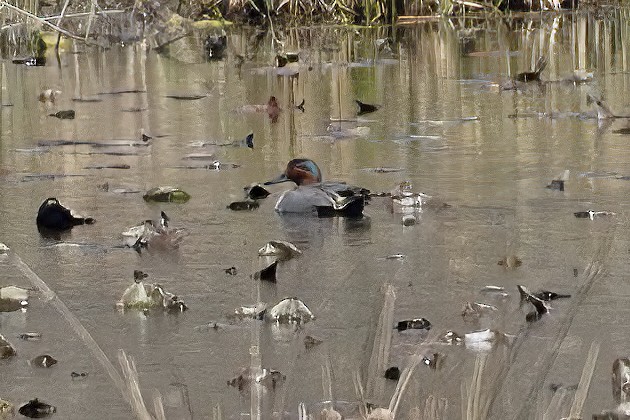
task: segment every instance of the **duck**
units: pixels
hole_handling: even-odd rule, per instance
[[[57,198],[51,197],[44,201],[39,208],[36,220],[37,228],[58,231],[63,231],[72,229],[75,225],[92,224],[96,221],[90,217],[85,218],[81,217],[76,217],[73,215],[71,210],[61,205]]]
[[[305,158],[299,158],[289,161],[284,172],[275,179],[265,182],[264,185],[269,185],[292,181],[298,187],[282,192],[275,206],[275,211],[282,214],[289,213],[315,214],[319,217],[332,217],[337,216],[358,218],[363,216],[364,207],[371,191],[361,187],[351,186],[343,182],[335,181],[322,182],[322,173],[319,167],[313,160]]]

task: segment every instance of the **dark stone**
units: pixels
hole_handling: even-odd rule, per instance
[[[394,366],[389,368],[385,371],[384,376],[386,379],[395,380],[399,380],[401,373],[400,369],[398,367]]]
[[[63,110],[52,114],[49,114],[49,116],[53,116],[60,119],[74,119],[75,117],[75,111],[73,110]]]
[[[547,185],[546,188],[560,191],[564,191],[564,180],[553,180],[552,179],[551,184]]]
[[[36,357],[31,360],[31,364],[34,366],[47,368],[52,366],[56,364],[57,362],[58,361],[51,356],[49,355],[41,355]]]
[[[235,266],[233,266],[226,269],[224,269],[225,273],[233,276],[237,274],[237,270]]]
[[[380,105],[376,105],[364,103],[358,100],[355,100],[355,101],[359,107],[359,110],[357,114],[359,116],[377,111],[380,107]]]
[[[404,320],[398,322],[395,328],[399,331],[404,331],[410,329],[427,330],[427,331],[431,329],[431,322],[424,318],[417,318],[419,319]]]
[[[208,60],[217,61],[223,59],[227,48],[227,36],[224,34],[220,35],[209,35],[206,39],[204,44]]]
[[[19,334],[18,337],[19,338],[23,340],[40,340],[42,336],[42,334],[40,333],[21,333],[23,334]]]
[[[276,283],[275,282],[277,281],[276,277],[276,273],[278,262],[279,261],[275,261],[267,267],[254,274],[254,278],[257,279]]]
[[[43,418],[48,416],[56,412],[56,407],[43,402],[36,398],[21,406],[18,411],[23,416],[31,418]]]
[[[74,217],[69,209],[62,206],[56,198],[48,198],[43,202],[38,211],[36,221],[38,228],[59,231],[68,230],[77,225],[88,224],[92,224],[96,221],[92,218],[82,218]]]
[[[314,337],[307,335],[304,339],[304,345],[307,351],[313,347],[318,345],[322,343],[323,341]]]
[[[246,187],[245,189],[247,193],[247,197],[250,199],[254,200],[263,199],[270,195],[270,192],[268,191],[263,187],[259,185],[255,185],[249,188]]]
[[[230,209],[234,211],[251,210],[257,209],[260,205],[258,203],[254,201],[250,201],[246,200],[247,201],[239,201],[230,203],[226,208]]]
[[[28,66],[45,66],[46,64],[46,59],[45,55],[40,57],[29,57],[21,59],[17,59],[11,60],[15,64],[22,64]]]

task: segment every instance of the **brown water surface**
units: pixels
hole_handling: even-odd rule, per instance
[[[272,409],[296,413],[300,400],[312,407],[322,399],[322,368],[329,359],[334,373],[332,393],[336,400],[358,401],[352,377],[360,370],[364,378],[385,283],[396,286],[395,320],[424,317],[433,323],[432,335],[452,330],[462,334],[488,326],[518,336],[514,357],[498,388],[488,383],[487,392],[496,396],[489,418],[532,418],[543,411],[552,396],[549,384],[577,385],[591,341],[602,344],[584,411],[585,416],[613,407],[609,371],[614,359],[628,354],[629,183],[630,137],[612,132],[627,126],[628,120],[596,121],[586,94],[603,94],[616,114],[630,114],[626,91],[630,83],[627,41],[628,21],[622,10],[605,14],[553,15],[501,22],[442,21],[376,29],[310,28],[282,33],[286,50],[301,51],[297,70],[275,69],[270,35],[254,46],[252,30],[231,29],[226,59],[206,63],[200,37],[180,41],[162,54],[132,46],[62,52],[58,64],[52,54],[46,67],[26,68],[5,60],[0,123],[0,238],[61,298],[116,366],[118,348],[134,357],[147,401],[160,392],[169,419],[210,418],[219,404],[225,418],[240,418],[258,400],[225,384],[253,361],[249,350],[259,348],[263,366],[279,370],[288,378],[283,386],[263,394],[262,418],[269,418]],[[0,332],[17,348],[17,356],[0,362],[0,397],[18,404],[36,396],[57,406],[59,419],[131,419],[131,410],[107,374],[66,321],[44,297],[36,294],[26,312],[0,313]],[[232,212],[226,205],[242,198],[244,186],[274,178],[293,157],[309,157],[318,163],[326,179],[339,179],[377,191],[388,191],[404,180],[451,206],[444,209],[423,209],[415,226],[402,227],[400,214],[391,214],[385,198],[373,198],[363,222],[283,216],[274,213],[274,201],[289,184],[280,184],[253,212]],[[418,366],[399,411],[404,419],[411,408],[423,406],[428,394],[448,399],[447,419],[461,418],[461,382],[470,380],[476,352],[462,347],[420,346],[425,336],[394,333],[388,365],[404,366],[409,355],[429,349],[447,354],[442,371]],[[132,280],[136,268],[184,299],[190,310],[178,315],[149,315],[115,310],[115,303]],[[299,331],[257,322],[231,322],[225,317],[237,307],[261,300],[273,304],[287,295],[301,298],[318,318]],[[170,253],[121,249],[121,232],[147,218],[157,218],[161,209],[189,233],[178,250]],[[78,226],[59,240],[41,237],[35,225],[36,210],[46,197],[57,197],[63,204],[98,220],[93,226]],[[263,266],[256,251],[272,238],[292,241],[305,252],[302,256],[278,267],[278,284],[260,284],[249,277]],[[516,284],[573,294],[571,299],[553,302],[551,312],[535,324],[525,324],[526,308],[520,308]],[[193,196],[186,204],[147,204],[140,193],[115,194],[116,187],[145,191],[157,185],[177,185]],[[541,82],[502,91],[501,84],[532,67],[541,53],[550,57]],[[464,321],[459,313],[466,300],[498,304],[498,314],[475,322]],[[39,146],[47,141],[138,142],[143,131],[153,136],[149,146]],[[221,170],[185,168],[197,162],[182,158],[193,153],[213,153],[218,161],[241,165]],[[243,105],[264,104],[274,94],[283,108],[275,124],[263,113],[242,112]],[[0,284],[31,285],[10,259],[4,259]],[[27,360],[47,352],[59,361],[50,370],[30,367]],[[503,286],[511,295],[501,302],[479,294],[483,285]],[[347,122],[356,118],[355,99],[381,105],[378,111]],[[594,73],[592,82],[580,84],[565,81],[576,68]],[[591,220],[574,218],[574,211],[607,210],[617,214]],[[252,131],[255,148],[199,145],[243,140]],[[38,102],[38,94],[49,87],[63,92],[54,104]],[[520,257],[523,266],[509,270],[496,263],[508,254]],[[76,110],[75,120],[61,120],[47,115],[67,108]],[[16,335],[34,330],[44,333],[41,341],[20,341]],[[368,399],[387,405],[395,385]],[[567,176],[564,192],[544,188],[560,176]],[[306,334],[325,341],[307,351],[302,342]],[[129,169],[85,169],[85,167],[129,164]],[[403,168],[399,172],[383,173],[367,170],[376,167]],[[71,379],[71,371],[90,372],[84,380]],[[229,325],[214,331],[203,326],[214,321]],[[407,255],[404,260],[384,259],[395,252]],[[304,98],[306,112],[291,109]],[[389,38],[390,51],[375,40]],[[171,97],[197,94],[196,101]],[[186,388],[193,415],[184,405]],[[236,277],[223,271],[236,265]],[[240,67],[237,53],[247,58]]]

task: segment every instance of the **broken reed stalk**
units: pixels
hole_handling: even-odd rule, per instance
[[[69,309],[38,275],[32,271],[28,265],[24,263],[18,255],[12,252],[11,256],[13,264],[20,270],[36,289],[41,291],[46,300],[56,309],[69,324],[75,332],[109,375],[114,384],[119,390],[127,401],[130,402],[126,387],[119,373],[93,338],[77,318],[72,313]]]
[[[368,397],[381,396],[384,391],[384,374],[389,358],[389,353],[393,329],[393,323],[394,305],[396,297],[394,287],[388,283],[385,287],[383,307],[380,315],[374,340],[370,359],[368,367],[368,373],[366,389],[366,393]]]
[[[556,420],[562,418],[564,410],[563,409],[565,401],[567,401],[569,394],[568,389],[562,388],[555,392],[547,408],[542,416],[542,420]]]
[[[167,420],[166,417],[163,405],[162,397],[160,393],[156,391],[155,390],[154,400],[153,398],[154,405],[154,409],[156,420]]]
[[[331,361],[330,354],[326,353],[324,364],[322,366],[322,384],[324,401],[329,401],[329,408],[334,408],[333,391],[333,377]]]
[[[35,15],[10,4],[5,1],[0,1],[0,7],[5,7],[9,8],[9,9],[36,21],[70,38],[79,40],[83,40],[83,38],[73,34],[46,20]]]
[[[153,418],[147,409],[141,394],[137,370],[133,359],[128,358],[124,350],[120,349],[118,353],[118,358],[122,373],[126,381],[127,390],[127,397],[138,420],[153,420]]]
[[[411,355],[410,363],[404,368],[399,380],[396,388],[392,397],[390,401],[389,407],[389,411],[391,414],[391,418],[395,419],[403,394],[407,387],[411,377],[416,367],[422,360],[422,356],[418,354]]]
[[[213,420],[223,420],[222,411],[221,407],[218,403],[214,408],[213,406]]]
[[[482,393],[483,382],[482,380],[487,359],[487,354],[481,354],[476,356],[472,379],[467,397],[467,403],[466,420],[482,420],[486,418],[486,414],[479,411],[481,407],[485,406]]]
[[[598,356],[599,350],[599,343],[593,342],[590,347],[589,351],[582,373],[569,414],[568,419],[581,419],[582,409],[588,392]]]

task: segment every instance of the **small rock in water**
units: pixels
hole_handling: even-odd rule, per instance
[[[458,345],[462,344],[463,340],[463,338],[458,334],[453,331],[449,330],[440,337],[438,338],[439,342],[450,345]]]
[[[427,319],[423,318],[417,318],[419,319],[404,320],[398,322],[395,328],[400,332],[407,330],[427,330],[427,331],[431,329],[431,323]]]
[[[415,216],[413,215],[405,215],[403,216],[402,217],[402,225],[405,226],[411,226],[415,225],[417,220]]]
[[[0,359],[6,359],[16,355],[16,351],[15,350],[7,340],[0,334]]]
[[[35,332],[30,332],[28,333],[23,333],[18,335],[18,339],[19,338],[23,340],[40,340],[43,334]]]
[[[498,286],[490,285],[483,288],[479,291],[483,294],[490,295],[498,296],[503,298],[509,296],[509,293],[506,292],[504,287]]]
[[[630,359],[626,358],[618,358],[613,362],[612,375],[613,398],[616,404],[620,404],[630,402]]]
[[[477,351],[487,351],[491,350],[493,345],[499,338],[499,334],[495,331],[488,329],[470,332],[464,335],[464,341],[466,348],[468,348]]]
[[[497,306],[476,302],[466,302],[464,305],[461,316],[465,319],[474,318],[478,318],[485,315],[498,311]]]
[[[295,245],[289,242],[285,241],[276,240],[272,240],[259,249],[258,254],[260,256],[274,256],[278,257],[278,260],[288,260],[294,257],[301,255],[302,251],[298,249]]]
[[[315,317],[307,306],[298,298],[286,298],[282,300],[269,311],[269,318],[273,321],[280,323],[303,323],[315,319]]]
[[[50,102],[54,103],[57,98],[62,92],[58,90],[50,89],[46,89],[39,94],[38,98],[40,102]]]
[[[607,211],[597,211],[589,210],[587,211],[575,212],[574,215],[577,218],[588,218],[592,221],[595,217],[602,216],[613,216],[616,214],[615,213]]]
[[[235,387],[242,391],[249,387],[252,381],[262,384],[272,389],[274,389],[287,378],[277,370],[263,368],[260,372],[255,372],[250,368],[243,368],[240,374],[231,380],[227,381],[227,385]]]
[[[4,299],[0,299],[0,312],[13,312],[19,310],[25,310],[28,305],[28,301],[24,300]]]
[[[444,354],[435,352],[422,358],[422,363],[434,370],[440,370],[444,364],[444,360],[446,357]]]
[[[359,116],[374,112],[380,109],[380,105],[376,105],[372,104],[364,103],[358,100],[355,100],[355,101],[359,107],[359,111],[357,113],[358,117]]]
[[[148,201],[167,202],[184,203],[188,201],[191,197],[189,194],[179,188],[167,186],[162,186],[153,188],[148,191],[143,195],[143,200]]]
[[[498,265],[511,269],[516,268],[522,265],[522,260],[516,256],[514,255],[510,255],[504,257],[497,262]]]
[[[278,261],[275,261],[267,267],[254,274],[252,278],[271,282],[277,282],[276,276],[276,272]]]
[[[564,180],[553,180],[552,179],[551,184],[547,185],[546,188],[560,191],[564,191]]]
[[[8,401],[1,399],[0,400],[0,419],[6,419],[13,418],[15,414],[15,408],[13,404]]]
[[[233,276],[237,274],[237,270],[236,267],[233,266],[226,269],[224,269],[225,273]]]
[[[406,258],[406,255],[404,254],[399,253],[397,254],[393,254],[386,257],[386,259],[394,259],[401,260]]]
[[[394,366],[390,367],[385,371],[384,376],[386,379],[395,380],[399,380],[401,373],[400,369],[398,367]]]
[[[264,303],[259,303],[253,306],[243,306],[235,309],[234,313],[227,316],[240,319],[247,318],[262,320],[267,310],[267,305]]]
[[[251,201],[248,200],[244,201],[239,201],[230,203],[227,207],[229,209],[234,211],[251,210],[258,209],[259,205],[260,204],[255,201]]]
[[[30,67],[31,66],[45,66],[46,64],[46,57],[44,56],[39,56],[37,57],[29,57],[21,59],[13,59],[12,62],[14,64],[22,64]]]
[[[0,299],[16,300],[23,301],[28,300],[29,296],[29,291],[30,290],[15,286],[7,286],[3,287],[0,287]]]
[[[269,191],[268,191],[263,187],[257,184],[247,187],[244,188],[247,198],[253,200],[263,199],[270,195]]]
[[[312,336],[308,335],[304,337],[304,345],[307,351],[314,347],[322,343],[323,341]]]
[[[48,368],[56,364],[57,362],[58,361],[51,356],[49,355],[41,355],[36,357],[31,360],[31,365],[38,367]]]
[[[35,398],[27,403],[21,406],[18,411],[23,416],[31,418],[43,418],[51,415],[56,412],[56,407],[50,405]]]
[[[579,269],[575,268],[574,267],[573,272],[574,277],[577,277],[578,275],[578,270]]]
[[[84,378],[88,376],[88,372],[76,372],[74,371],[70,374],[73,379],[75,379]]]
[[[73,110],[63,110],[52,114],[49,114],[49,116],[53,116],[60,119],[74,119],[75,117],[75,111]]]

